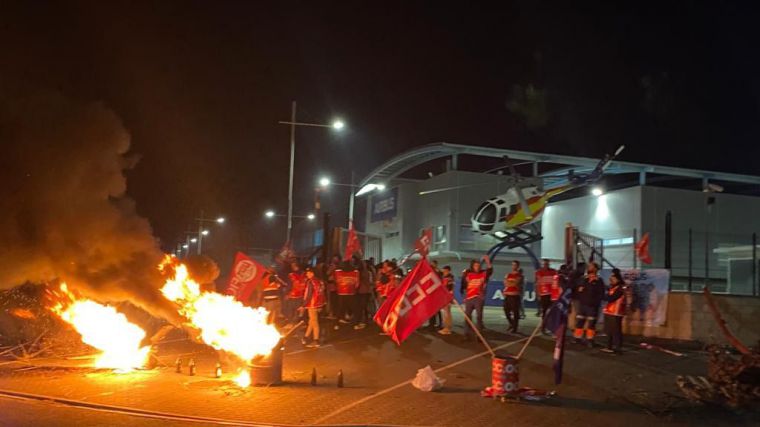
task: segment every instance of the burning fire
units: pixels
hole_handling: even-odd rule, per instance
[[[176,258],[168,257],[160,267],[163,271],[172,266],[173,271],[161,290],[164,296],[177,304],[179,313],[185,317],[190,325],[199,331],[199,339],[216,349],[235,355],[243,362],[249,362],[253,357],[269,355],[282,337],[274,326],[268,322],[268,311],[262,308],[248,308],[231,296],[202,291],[199,284],[190,278],[186,266],[178,262]],[[251,382],[246,368],[241,373],[235,378],[235,382],[244,387]]]
[[[128,372],[135,368],[143,367],[147,361],[150,346],[141,347],[140,345],[145,336],[144,330],[132,323],[121,313],[117,312],[115,308],[101,304],[85,298],[79,298],[69,290],[66,284],[61,283],[59,290],[51,293],[55,303],[50,309],[66,322],[72,325],[81,336],[83,342],[101,351],[95,362],[96,367],[114,369],[118,372]]]

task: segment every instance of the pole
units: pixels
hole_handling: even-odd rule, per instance
[[[353,222],[354,202],[354,172],[352,169],[351,173],[351,177],[349,191],[350,191],[349,208],[348,218],[349,226]]]
[[[461,311],[463,315],[465,320],[477,335],[486,348],[488,350],[492,357],[496,357],[495,352],[489,344],[481,334],[477,327],[474,325],[472,321],[462,308],[459,303],[453,300],[453,304]]]
[[[752,238],[752,276],[753,292],[753,296],[757,296],[758,292],[757,291],[757,254],[756,250],[757,244],[757,234],[753,231]]]
[[[323,233],[322,240],[322,259],[325,264],[325,269],[329,261],[330,253],[330,240],[328,235],[329,233],[330,212],[323,212],[322,233]]]
[[[692,293],[692,250],[693,252],[692,243],[692,230],[693,229],[689,228],[688,237],[688,248],[689,246],[688,255],[688,291]]]
[[[636,269],[637,267],[637,262],[638,258],[636,249],[637,239],[637,230],[635,227],[633,230],[633,248],[632,246],[633,254],[633,268]]]
[[[189,256],[191,239],[190,234],[186,233],[186,249],[184,258],[187,259]]]
[[[197,255],[201,255],[202,248],[203,228],[203,215],[204,215],[203,211],[200,211],[200,216],[198,220],[199,224],[198,225],[197,248]]]
[[[296,101],[292,101],[291,110],[291,117],[290,148],[290,158],[289,177],[288,200],[287,233],[286,231],[286,243],[290,241],[292,228],[293,197],[294,162],[295,143],[296,111]]]
[[[523,346],[521,350],[515,358],[518,360],[520,359],[531,342],[537,334],[539,330],[543,325],[544,324],[543,319],[539,322],[538,322],[534,330],[528,339]]]

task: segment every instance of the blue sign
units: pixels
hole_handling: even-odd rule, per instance
[[[486,292],[485,305],[502,307],[504,299],[503,291],[504,285],[502,281],[494,281],[492,280],[487,283]],[[536,294],[533,282],[524,282],[523,305],[524,308],[537,308]],[[456,301],[462,302],[462,297],[460,291],[460,281],[458,279],[454,289]]]
[[[390,220],[397,216],[398,196],[398,187],[391,189],[391,190],[373,195],[371,202],[371,222],[376,222]]]

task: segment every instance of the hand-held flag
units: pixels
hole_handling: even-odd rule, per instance
[[[389,295],[374,317],[375,322],[398,344],[402,342],[435,313],[451,302],[452,296],[427,260],[423,258],[417,264],[412,271],[404,280],[398,288]]]
[[[246,302],[249,298],[255,287],[261,280],[265,272],[265,267],[253,260],[241,252],[237,252],[235,258],[230,274],[228,284],[225,293],[234,296],[237,301]]]
[[[652,259],[650,255],[649,250],[650,236],[647,231],[636,244],[635,247],[636,256],[640,259],[642,263],[647,264],[652,264]]]

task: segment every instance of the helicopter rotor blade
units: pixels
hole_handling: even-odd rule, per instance
[[[488,184],[492,184],[494,182],[481,182],[483,183],[478,183],[462,185],[446,187],[429,190],[422,191],[418,192],[418,195],[424,195],[431,194],[448,191],[454,190]]]

